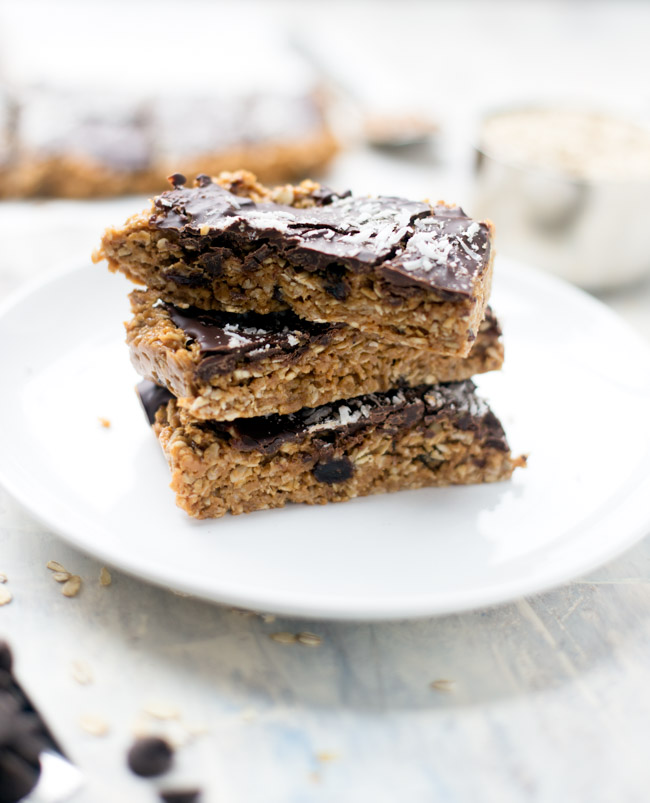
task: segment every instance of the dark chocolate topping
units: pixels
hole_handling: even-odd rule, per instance
[[[150,381],[146,380],[139,383],[136,388],[143,409],[150,425],[153,425],[156,413],[160,407],[169,402],[174,397],[168,390]]]
[[[397,432],[421,422],[428,426],[439,419],[452,419],[458,428],[477,432],[487,445],[502,451],[508,450],[505,434],[500,423],[483,400],[475,395],[475,385],[470,379],[460,382],[410,388],[406,387],[381,393],[368,394],[323,405],[317,408],[304,408],[294,414],[241,418],[231,422],[203,422],[197,426],[209,427],[229,442],[233,447],[242,451],[258,451],[271,456],[285,443],[311,438],[318,448],[340,439],[349,437],[368,427],[375,426],[389,432]],[[141,398],[154,399],[156,386],[145,380],[138,387]],[[173,397],[165,390],[160,397],[161,405]],[[152,403],[143,399],[143,406]]]
[[[180,309],[172,305],[159,302],[168,313],[172,322],[186,334],[190,340],[196,342],[204,356],[198,367],[198,376],[207,380],[212,375],[230,373],[238,364],[255,362],[266,358],[282,356],[294,359],[310,345],[328,342],[333,332],[343,324],[314,323],[302,320],[290,311],[286,311],[264,315],[253,313],[239,314],[214,311],[206,311],[195,308]]]
[[[356,197],[347,195],[315,194],[316,206],[302,209],[269,202],[257,203],[248,198],[237,196],[217,184],[212,183],[190,188],[177,187],[157,197],[154,202],[158,211],[150,219],[151,226],[178,234],[182,246],[194,255],[223,251],[225,236],[229,248],[248,252],[264,247],[264,255],[281,255],[294,267],[310,270],[326,270],[338,265],[355,272],[376,272],[395,285],[431,288],[450,296],[472,296],[475,279],[485,271],[490,254],[488,225],[472,221],[459,207],[435,206],[393,197]]]

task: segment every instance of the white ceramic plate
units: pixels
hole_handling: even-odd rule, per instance
[[[128,317],[127,282],[99,266],[75,270],[25,292],[0,313],[2,355],[0,410],[3,432],[0,479],[24,506],[67,541],[107,563],[152,581],[223,603],[298,616],[373,619],[441,614],[497,603],[559,584],[612,558],[650,530],[650,355],[644,344],[607,307],[558,280],[501,259],[492,300],[505,329],[506,366],[502,372],[480,378],[478,383],[506,427],[514,453],[530,453],[529,468],[517,471],[512,482],[482,486],[412,491],[321,507],[298,506],[211,521],[194,522],[175,506],[166,463],[132,390],[136,381],[123,340],[122,321]],[[99,417],[111,419],[111,429],[101,428]]]

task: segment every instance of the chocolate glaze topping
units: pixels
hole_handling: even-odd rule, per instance
[[[451,418],[461,430],[478,432],[485,445],[507,452],[508,448],[502,426],[484,401],[475,395],[475,385],[470,379],[460,382],[392,390],[382,393],[369,394],[324,405],[317,408],[305,408],[288,416],[275,414],[226,422],[203,422],[197,426],[209,427],[241,451],[256,451],[270,455],[276,453],[284,443],[311,438],[316,449],[329,453],[333,442],[354,436],[358,432],[371,426],[390,432],[397,432],[417,424],[429,425],[440,419]],[[171,394],[145,380],[137,387],[151,422],[158,407],[171,399]]]
[[[284,357],[288,360],[295,359],[310,346],[327,343],[335,330],[341,328],[343,324],[313,323],[301,319],[289,311],[263,315],[252,313],[239,314],[214,311],[206,311],[194,308],[181,309],[159,301],[175,325],[184,331],[190,340],[196,342],[203,356],[197,370],[198,375],[205,380],[214,375],[231,373],[238,364],[255,362],[270,357]]]
[[[472,221],[459,207],[436,206],[394,197],[366,197],[315,192],[315,206],[303,209],[269,202],[257,203],[248,198],[235,195],[217,184],[202,182],[192,188],[177,186],[157,197],[154,202],[157,211],[150,219],[150,224],[173,235],[186,251],[188,261],[197,260],[206,270],[211,252],[220,258],[224,248],[247,254],[261,250],[260,256],[280,255],[296,268],[314,271],[341,268],[355,272],[375,272],[398,287],[418,286],[434,290],[449,298],[472,296],[475,279],[485,271],[490,255],[489,229],[485,224]]]
[[[150,425],[153,425],[156,413],[160,407],[166,404],[174,397],[168,390],[150,381],[146,380],[139,383],[136,388],[143,409]]]

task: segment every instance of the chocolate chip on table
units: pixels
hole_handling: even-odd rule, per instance
[[[173,750],[167,741],[159,737],[145,737],[136,740],[129,750],[127,759],[129,768],[137,775],[144,777],[152,777],[163,774],[170,769],[173,757]]]
[[[0,669],[8,672],[12,672],[12,666],[13,662],[12,655],[9,645],[4,641],[0,641]]]
[[[20,700],[10,692],[2,690],[0,694],[0,803],[15,803],[27,795],[36,785],[40,773],[39,756],[42,745],[38,732],[39,724],[36,716],[23,710]]]
[[[160,799],[166,803],[198,803],[201,792],[198,788],[193,790],[173,791],[160,791]]]
[[[40,774],[40,768],[33,766],[11,751],[0,748],[0,803],[16,803],[29,794],[36,785]]]

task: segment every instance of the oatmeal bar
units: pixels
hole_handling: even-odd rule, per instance
[[[164,176],[177,169],[192,173],[200,169],[216,173],[245,165],[268,181],[284,181],[301,178],[323,168],[336,152],[338,145],[328,126],[321,94],[313,89],[297,93],[255,93],[231,98],[218,93],[152,96],[119,92],[91,92],[87,90],[43,86],[23,88],[10,96],[11,122],[3,125],[3,100],[0,96],[0,197],[54,196],[76,198],[157,192],[165,188]],[[11,153],[11,159],[3,160],[3,149]]]
[[[291,502],[317,504],[409,488],[490,482],[508,479],[516,467],[525,465],[524,458],[512,458],[501,424],[484,402],[475,395],[471,379],[458,383],[395,390],[353,398],[283,416],[275,415],[224,422],[197,421],[180,408],[169,392],[145,380],[139,387],[140,397],[170,466],[177,504],[193,517],[206,518],[280,507]]]
[[[213,180],[201,174],[192,188],[186,187],[183,175],[171,176],[174,188],[155,198],[151,208],[131,218],[122,228],[107,230],[95,259],[107,258],[111,270],[120,270],[135,282],[145,284],[167,302],[239,313],[252,311],[263,314],[289,309],[303,319],[322,322],[343,322],[382,339],[451,356],[467,357],[484,315],[490,289],[492,267],[491,224],[473,221],[458,207],[383,196],[370,197],[334,194],[311,182],[271,190],[259,184],[251,173],[239,172]]]
[[[277,413],[284,414],[362,394],[388,390],[396,386],[430,384],[467,379],[473,375],[501,368],[503,351],[498,323],[489,307],[469,356],[464,359],[433,354],[428,351],[385,341],[344,324],[307,322],[286,311],[266,314],[211,312],[191,308],[183,309],[159,301],[155,291],[134,291],[130,296],[134,317],[126,326],[133,365],[142,376],[165,387],[178,398],[178,404],[196,418],[224,420]]]

